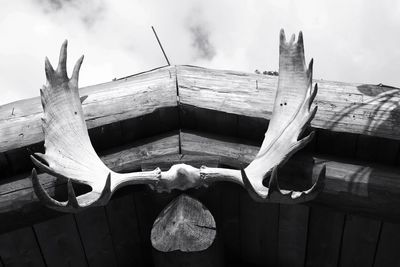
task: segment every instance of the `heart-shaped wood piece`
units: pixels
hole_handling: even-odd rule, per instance
[[[154,248],[160,251],[165,252],[178,250],[186,252],[202,251],[210,247],[214,240],[216,235],[216,226],[214,218],[208,209],[201,203],[197,200],[185,194],[181,194],[167,205],[167,206],[158,216],[153,225],[151,233],[151,241]]]

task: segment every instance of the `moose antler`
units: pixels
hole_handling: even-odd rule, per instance
[[[316,113],[316,107],[310,113],[310,106],[317,92],[317,86],[312,90],[312,60],[307,71],[305,64],[302,34],[300,33],[296,44],[293,37],[287,44],[283,30],[281,33],[280,56],[280,75],[272,119],[259,153],[245,170],[235,170],[223,168],[209,168],[204,166],[199,169],[183,164],[174,165],[168,171],[162,172],[158,167],[154,171],[138,172],[122,174],[111,171],[98,157],[91,144],[84,118],[78,91],[78,76],[83,57],[78,60],[70,80],[66,71],[67,44],[66,40],[61,47],[58,67],[55,71],[46,57],[45,64],[47,85],[42,88],[41,93],[42,105],[44,110],[43,127],[45,138],[45,154],[36,153],[31,156],[33,163],[42,170],[68,182],[68,201],[61,202],[50,197],[40,183],[35,169],[32,170],[33,187],[38,198],[49,207],[61,211],[74,212],[86,207],[92,206],[105,205],[113,194],[118,188],[127,184],[148,184],[153,188],[159,191],[169,191],[173,189],[183,190],[204,185],[217,181],[228,181],[242,184],[256,200],[286,203],[295,203],[314,199],[323,184],[324,171],[321,171],[317,181],[309,190],[300,192],[279,189],[277,178],[277,169],[293,154],[311,140],[312,134],[299,141],[297,139]],[[72,181],[89,185],[93,190],[80,196],[76,196],[72,185]],[[270,174],[269,187],[263,187],[263,180]]]
[[[281,190],[278,183],[277,174],[278,168],[284,164],[293,154],[305,146],[313,138],[314,132],[300,140],[298,140],[299,135],[303,132],[309,123],[314,117],[317,111],[317,106],[310,112],[311,105],[317,93],[318,88],[317,84],[312,88],[312,80],[313,60],[312,58],[307,69],[305,62],[303,39],[302,31],[299,35],[296,43],[294,34],[288,43],[286,40],[285,33],[281,29],[280,37],[279,78],[277,91],[271,120],[262,145],[254,160],[242,171],[243,182],[248,191],[255,199],[283,203],[303,202],[315,198],[323,185],[325,176],[325,166],[321,171],[315,183],[309,190],[301,191]],[[262,182],[270,174],[269,186],[265,187]]]
[[[126,174],[119,174],[112,171],[103,163],[94,150],[91,144],[83,115],[78,89],[79,71],[83,60],[83,56],[77,61],[70,80],[66,71],[67,49],[67,41],[65,41],[61,48],[58,67],[54,70],[48,59],[45,60],[45,67],[47,83],[41,90],[41,98],[44,114],[42,120],[43,130],[45,137],[45,154],[36,153],[31,156],[33,163],[42,170],[59,178],[68,180],[68,202],[58,202],[49,196],[39,183],[35,168],[32,172],[33,185],[36,195],[47,205],[59,210],[70,211],[93,205],[103,205],[108,202],[112,193],[120,185],[126,182],[133,183],[157,183],[161,172],[158,168],[154,171]],[[92,191],[83,195],[76,197],[71,180],[91,186]]]

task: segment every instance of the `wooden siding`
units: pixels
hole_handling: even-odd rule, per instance
[[[389,205],[397,200],[399,152],[397,113],[397,89],[368,85],[355,85],[321,81],[318,104],[322,110],[314,125],[317,129],[316,139],[304,150],[332,167],[327,185],[333,197],[307,205],[262,204],[253,201],[244,189],[235,184],[219,183],[206,189],[190,190],[189,194],[201,200],[215,216],[218,231],[215,252],[223,255],[226,266],[398,266],[400,261],[396,246],[400,241],[400,223],[386,214],[398,214],[398,205]],[[94,121],[90,133],[94,146],[109,166],[119,171],[132,171],[154,165],[156,160],[168,167],[167,162],[195,162],[199,151],[208,154],[204,159],[206,163],[230,166],[248,162],[257,150],[268,124],[272,103],[257,103],[258,90],[272,95],[276,81],[275,77],[226,71],[217,71],[185,66],[178,66],[156,70],[147,74],[149,79],[138,97],[144,99],[147,84],[160,72],[164,75],[156,90],[170,86],[177,90],[173,70],[177,71],[180,102],[178,115],[176,108],[176,90],[166,105],[160,104],[161,109],[132,113],[126,116],[115,111],[108,111]],[[89,209],[76,214],[62,214],[49,211],[39,205],[34,196],[29,179],[24,172],[31,168],[26,145],[33,151],[42,150],[41,136],[35,123],[40,114],[40,105],[37,99],[18,103],[22,110],[14,109],[16,119],[9,118],[14,102],[1,108],[0,117],[19,125],[17,131],[29,136],[21,142],[17,134],[4,141],[4,131],[0,131],[4,153],[0,154],[0,175],[14,180],[0,180],[3,207],[2,226],[8,225],[0,235],[0,266],[57,266],[71,264],[75,266],[152,266],[166,260],[151,248],[149,230],[153,221],[162,208],[180,192],[158,194],[143,186],[134,186],[121,189],[105,207]],[[82,104],[89,111],[90,95],[105,94],[113,83],[86,89],[89,96]],[[51,194],[57,194],[64,189],[62,184],[43,174],[42,179]],[[334,167],[340,157],[349,170],[353,170],[358,176],[344,177],[342,165]],[[240,88],[247,85],[256,92],[250,100]],[[241,98],[255,102],[253,112],[245,104],[234,102]],[[32,122],[25,118],[33,101],[36,101]],[[222,78],[228,81],[238,80],[236,85],[230,82],[223,87],[218,82]],[[299,170],[295,159],[288,163],[292,171]],[[333,95],[336,89],[350,94]],[[395,190],[388,193],[379,183]],[[213,97],[214,106],[206,106],[208,100]],[[158,157],[172,154],[172,160]],[[28,125],[32,124],[36,130],[30,133]],[[197,131],[177,133],[179,129]],[[237,149],[233,155],[229,143]],[[154,135],[169,133],[160,138]],[[126,149],[117,151],[120,144]],[[105,108],[99,101],[97,108]],[[338,180],[347,182],[337,186]],[[334,203],[328,207],[320,203]],[[185,156],[175,157],[180,151]],[[324,96],[324,89],[330,92]],[[129,91],[134,94],[134,86]],[[144,141],[138,139],[152,137]],[[335,180],[336,176],[344,179]]]

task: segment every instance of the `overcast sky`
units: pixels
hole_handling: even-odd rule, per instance
[[[151,24],[155,27],[172,64],[189,64],[212,68],[237,70],[251,72],[255,70],[278,70],[278,45],[279,29],[284,28],[287,34],[304,32],[306,59],[314,58],[314,78],[362,83],[382,83],[400,87],[400,1],[364,1],[360,0],[302,1],[289,0],[281,1],[185,0],[166,1],[132,0],[113,1],[109,0],[24,0],[18,1],[9,1],[0,8],[0,83],[2,95],[0,104],[39,95],[39,89],[45,81],[44,68],[44,57],[48,56],[53,65],[57,65],[59,47],[64,39],[69,39],[69,55],[68,67],[71,71],[76,60],[81,54],[85,55],[80,77],[80,86],[96,84],[164,65],[165,61],[151,30]]]

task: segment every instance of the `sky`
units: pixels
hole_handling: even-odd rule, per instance
[[[314,59],[314,78],[347,82],[376,84],[380,83],[400,87],[400,1],[392,0],[370,1],[354,0],[312,0],[308,1],[282,0],[278,1],[260,0],[256,1],[210,0],[118,0],[18,0],[4,3],[0,10],[0,78],[1,104],[39,95],[39,88],[45,83],[44,58],[48,56],[53,65],[57,65],[59,49],[64,39],[68,39],[68,69],[70,74],[76,60],[84,53],[85,58],[80,75],[80,86],[97,84],[165,65],[165,60],[150,27],[155,28],[172,65],[188,64],[217,69],[235,70],[247,72],[270,70],[278,70],[278,57],[279,32],[282,27],[288,36],[303,30],[306,60]]]

